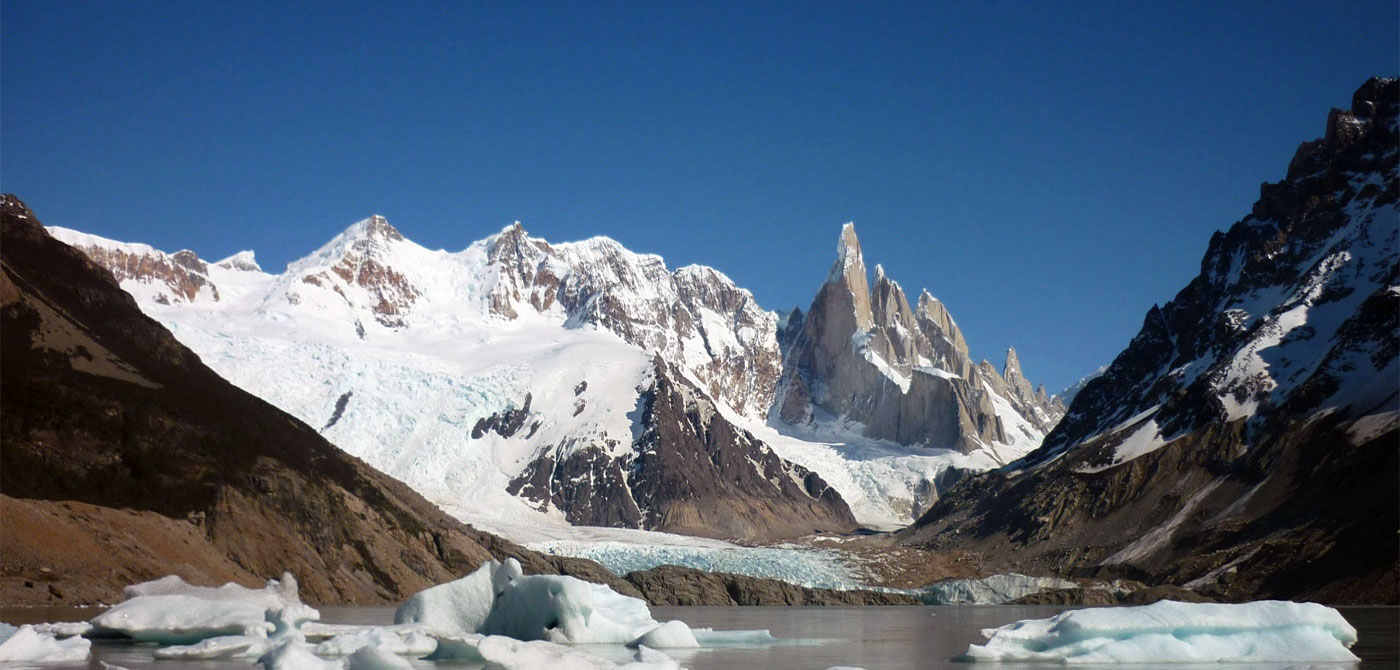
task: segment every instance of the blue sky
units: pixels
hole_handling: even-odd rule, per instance
[[[533,234],[560,241],[607,234],[635,250],[662,254],[673,268],[694,262],[719,267],[771,309],[807,306],[833,261],[841,222],[855,220],[869,264],[879,263],[912,294],[925,286],[948,305],[978,356],[1000,362],[1005,346],[1016,345],[1028,377],[1055,390],[1115,356],[1138,329],[1149,305],[1170,299],[1197,271],[1210,234],[1247,214],[1262,181],[1280,179],[1297,144],[1321,135],[1328,108],[1348,106],[1351,93],[1367,76],[1396,74],[1400,12],[1394,0],[1353,2],[1095,3],[704,2],[468,3],[43,2],[11,0],[0,6],[0,187],[24,198],[45,222],[172,250],[188,246],[209,260],[252,247],[266,269],[279,269],[369,213],[381,213],[421,245],[457,250],[517,219]]]

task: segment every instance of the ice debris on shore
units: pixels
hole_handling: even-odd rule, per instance
[[[59,639],[52,634],[38,631],[35,626],[25,625],[17,628],[8,624],[0,623],[0,664],[11,662],[43,662],[82,661],[89,659],[90,643],[87,639],[78,637]]]
[[[1261,601],[1239,604],[1190,603],[1161,601],[1147,606],[1070,610],[1046,619],[1026,620],[982,632],[988,639],[984,645],[973,645],[955,661],[1049,661],[1083,663],[1187,663],[1348,662],[1360,660],[1348,649],[1357,641],[1356,631],[1337,610],[1319,604],[1282,601]]]

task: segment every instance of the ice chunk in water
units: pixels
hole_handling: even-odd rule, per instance
[[[982,632],[988,639],[984,645],[972,645],[957,661],[1051,661],[1085,663],[1322,662],[1359,660],[1349,649],[1356,641],[1356,630],[1334,609],[1318,604],[1281,601],[1262,601],[1239,604],[1186,603],[1163,601],[1145,607],[1095,608],[1067,611],[1046,619],[1026,620]]]
[[[264,616],[265,612],[292,606],[302,607],[311,619],[319,618],[319,613],[299,602],[296,580],[287,572],[280,580],[269,580],[264,589],[250,589],[231,583],[218,588],[188,585],[176,575],[125,588],[126,600],[91,620],[93,634],[102,635],[122,634],[137,640],[165,644],[190,644],[210,637],[253,634],[257,631],[272,632]]]
[[[0,632],[4,637],[0,645],[0,662],[45,662],[80,661],[88,659],[90,650],[90,641],[80,637],[75,637],[59,640],[51,634],[38,632],[32,625],[25,625],[16,629],[6,624],[1,624],[6,629]]]

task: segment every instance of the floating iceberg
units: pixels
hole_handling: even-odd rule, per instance
[[[258,658],[257,663],[263,665],[266,670],[344,670],[344,663],[340,660],[328,660],[317,657],[306,643],[293,640],[289,640],[277,646],[270,651]]]
[[[510,558],[503,563],[491,562],[464,578],[414,594],[396,611],[395,624],[416,624],[446,632],[508,637],[523,641],[539,640],[567,644],[606,644],[687,647],[698,647],[697,637],[684,622],[674,621],[664,625],[653,619],[645,601],[619,594],[606,586],[565,576],[543,575],[524,576],[518,562]],[[767,631],[741,631],[746,641],[764,643],[774,641]],[[479,645],[479,640],[454,640],[451,644]],[[716,634],[714,639],[727,639],[724,634]]]
[[[542,640],[524,641],[502,636],[486,636],[477,643],[478,651],[490,670],[538,670],[544,668],[551,670],[680,670],[680,665],[664,653],[642,646],[635,653],[633,661],[619,665],[612,661],[580,652],[570,647]]]
[[[660,625],[644,634],[629,646],[647,647],[658,649],[695,648],[699,646],[695,634],[689,626],[681,621],[673,620]]]
[[[319,618],[319,613],[300,604],[296,581],[288,572],[279,580],[269,580],[264,589],[251,589],[232,583],[217,588],[188,585],[176,575],[125,588],[126,600],[91,620],[93,635],[125,635],[136,640],[164,644],[190,644],[216,636],[253,635],[271,633],[271,625],[265,618],[266,612],[292,606],[304,607],[312,619]]]
[[[1360,660],[1348,649],[1356,642],[1356,630],[1334,609],[1314,603],[1263,601],[1240,604],[1185,603],[1164,600],[1144,607],[1096,608],[1067,611],[1047,619],[1027,620],[982,632],[988,639],[984,645],[971,645],[965,654],[954,659],[960,661],[1053,661],[1079,663],[1331,662]]]
[[[281,658],[277,653],[278,647],[291,643],[311,649],[300,629],[307,622],[319,617],[319,611],[295,601],[277,608],[264,610],[264,620],[261,625],[247,627],[244,634],[209,637],[193,644],[161,647],[153,652],[154,658],[166,660],[202,660],[246,657],[251,658]]]
[[[466,577],[450,582],[431,587],[410,596],[395,612],[395,624],[420,624],[434,630],[456,632],[475,632],[482,626],[491,610],[495,595],[492,584],[498,572],[514,570],[509,576],[503,573],[502,579],[521,577],[520,565],[513,558],[503,564],[496,561],[487,562]]]
[[[88,659],[90,651],[90,641],[80,637],[74,637],[60,640],[51,634],[38,632],[34,626],[26,625],[16,628],[7,624],[0,624],[0,662],[45,662],[80,661]]]
[[[412,670],[412,664],[394,654],[372,646],[366,646],[357,650],[346,659],[346,670]]]
[[[437,647],[432,653],[425,656],[423,660],[436,661],[442,660],[461,661],[485,661],[478,649],[479,644],[485,636],[472,633],[456,633],[430,632],[437,643]]]
[[[421,657],[433,653],[439,643],[421,630],[396,627],[366,627],[354,632],[343,633],[317,644],[314,649],[316,654],[322,656],[345,656],[352,655],[361,649],[372,648],[385,653]]]
[[[69,622],[47,623],[34,624],[34,629],[38,632],[52,635],[59,638],[65,638],[89,634],[93,628],[90,622],[82,621],[84,622]]]

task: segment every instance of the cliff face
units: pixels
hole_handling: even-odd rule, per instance
[[[1395,360],[1400,344],[1400,256],[1397,227],[1397,115],[1400,89],[1395,80],[1372,79],[1356,91],[1351,111],[1332,110],[1324,139],[1303,143],[1280,183],[1264,184],[1252,214],[1211,239],[1198,276],[1169,303],[1149,309],[1141,330],[1102,375],[1087,382],[1042,447],[1008,470],[964,480],[904,534],[904,541],[919,546],[980,548],[1014,562],[1068,570],[1147,575],[1229,599],[1272,597],[1320,599],[1335,602],[1395,602],[1397,597],[1397,425],[1400,421],[1400,371]]]
[[[4,365],[0,369],[0,514],[5,520],[5,541],[0,548],[0,588],[8,604],[114,601],[124,585],[174,572],[201,583],[233,580],[251,583],[289,569],[299,577],[303,595],[314,602],[390,603],[422,588],[461,576],[491,557],[514,556],[534,572],[568,571],[600,578],[607,574],[590,562],[547,558],[452,520],[410,489],[333,447],[311,428],[218,377],[156,322],[144,316],[110,274],[82,253],[51,238],[28,208],[11,195],[0,200],[0,319]]]
[[[629,449],[617,449],[615,445],[564,444],[541,455],[511,484],[510,491],[535,502],[542,509],[554,508],[564,512],[570,522],[579,525],[640,527],[699,536],[765,539],[793,537],[816,532],[846,532],[858,526],[843,498],[817,474],[780,458],[759,439],[725,419],[709,397],[657,356],[637,402],[637,434]]]
[[[837,259],[807,313],[793,312],[784,331],[785,366],[774,411],[789,424],[805,424],[823,415],[860,424],[864,436],[906,444],[955,449],[967,453],[981,450],[1006,463],[1035,447],[1063,413],[1063,406],[1024,379],[1014,350],[1009,351],[1002,372],[986,361],[973,363],[967,343],[945,306],[924,290],[912,308],[901,286],[876,265],[873,285],[866,280],[868,273],[854,226],[847,224],[841,232]]]

